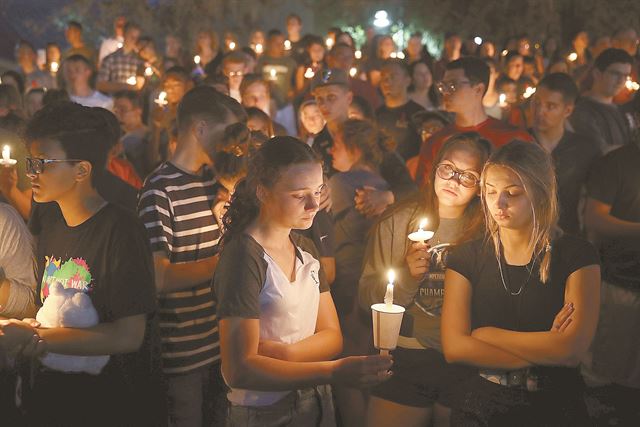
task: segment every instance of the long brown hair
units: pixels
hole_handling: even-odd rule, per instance
[[[546,283],[549,277],[551,257],[551,240],[563,232],[557,227],[558,215],[557,186],[553,163],[550,155],[536,144],[522,141],[514,140],[496,151],[485,165],[482,173],[481,184],[481,193],[488,237],[493,240],[496,256],[500,259],[500,243],[499,226],[490,213],[486,203],[486,174],[488,169],[495,166],[507,168],[517,175],[523,183],[524,190],[531,202],[531,207],[533,215],[533,228],[529,246],[533,249],[533,258],[541,258],[539,273],[540,282]]]

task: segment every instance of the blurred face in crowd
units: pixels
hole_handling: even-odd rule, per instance
[[[43,107],[43,100],[44,94],[40,91],[30,91],[26,96],[25,103],[25,107],[28,117],[31,117],[38,111]]]
[[[163,89],[167,94],[167,98],[168,103],[173,105],[178,104],[187,91],[190,89],[190,85],[178,77],[170,74],[166,76],[163,85]]]
[[[81,43],[82,41],[82,33],[80,29],[75,26],[68,26],[65,32],[65,36],[70,45],[74,46]]]
[[[523,70],[522,75],[527,77],[531,77],[535,75],[535,64],[526,62],[524,63],[523,64]]]
[[[284,47],[284,43],[285,39],[284,35],[272,35],[269,39],[267,48],[269,56],[277,58],[277,57],[283,57],[285,52]]]
[[[486,169],[486,176],[484,179],[485,204],[493,219],[497,222],[498,226],[509,229],[521,230],[526,228],[528,224],[531,224],[533,219],[532,202],[525,190],[525,186],[520,178],[514,171],[509,168],[497,165],[492,165]]]
[[[80,86],[88,85],[91,77],[92,72],[91,68],[87,66],[84,62],[80,61],[64,61],[63,65],[64,73],[64,77],[67,84],[70,88],[76,88]]]
[[[247,121],[247,126],[250,131],[255,131],[259,132],[263,134],[268,138],[272,137],[270,126],[269,122],[260,117],[256,116],[250,116]]]
[[[288,17],[286,24],[287,30],[287,34],[290,36],[297,36],[299,37],[302,26],[301,22],[300,22],[294,17],[290,17],[289,19]]]
[[[511,58],[506,67],[506,75],[513,80],[518,81],[523,73],[524,63],[523,57],[518,55]]]
[[[530,42],[528,38],[522,38],[518,40],[518,49],[517,49],[520,55],[525,56],[529,56],[531,53],[531,46]]]
[[[33,66],[36,60],[36,53],[28,45],[22,44],[17,47],[16,52],[16,61],[24,68]]]
[[[412,79],[413,85],[417,90],[426,90],[432,86],[432,76],[431,72],[426,64],[422,63],[419,63],[414,66],[413,71]]]
[[[471,81],[466,77],[463,69],[454,69],[452,70],[446,70],[442,82],[444,86],[452,88],[445,91],[442,95],[443,103],[446,111],[457,113],[461,112],[468,111],[468,105],[478,99],[482,99],[484,89],[483,84],[472,85]]]
[[[543,132],[550,130],[562,128],[567,118],[572,114],[574,106],[573,103],[567,103],[560,92],[553,91],[548,88],[543,86],[539,86],[536,91],[532,100],[531,107],[533,115],[533,125],[535,130]]]
[[[431,119],[426,121],[421,125],[420,131],[421,141],[425,142],[434,134],[444,127],[445,125],[441,120],[435,119]]]
[[[516,104],[518,100],[517,84],[510,82],[505,82],[500,85],[500,92],[506,95],[506,102],[509,104]]]
[[[335,136],[331,147],[328,151],[332,158],[332,164],[333,168],[341,172],[349,171],[360,159],[362,156],[362,152],[357,148],[350,149],[344,144],[342,135],[339,131]]]
[[[454,176],[450,179],[443,179],[437,172],[434,181],[434,189],[440,205],[452,208],[460,208],[464,209],[472,199],[478,195],[479,191],[479,186],[470,187],[464,186],[460,183],[460,176]],[[449,168],[462,173],[473,175],[479,184],[481,167],[480,160],[476,152],[464,148],[452,148],[444,156],[442,160],[437,167],[449,170]]]
[[[223,63],[223,72],[225,76],[227,76],[229,84],[229,89],[237,91],[239,89],[246,71],[245,63],[231,62],[228,61]]]
[[[348,72],[353,65],[354,61],[354,55],[353,51],[349,48],[344,46],[338,46],[334,47],[328,56],[327,61],[329,68],[335,68],[344,70]]]
[[[624,50],[634,58],[636,54],[638,49],[639,40],[637,32],[633,29],[629,29],[618,34],[613,41],[613,47],[619,48]]]
[[[126,18],[123,16],[118,16],[114,21],[114,34],[118,37],[124,37],[124,28],[126,24]]]
[[[386,36],[381,38],[380,37],[378,48],[378,54],[380,59],[386,59],[390,58],[392,52],[394,52],[396,47],[391,37]]]
[[[316,104],[306,104],[301,110],[300,114],[301,122],[307,132],[313,135],[318,134],[322,130],[325,125],[325,121],[322,114],[320,110]]]
[[[616,96],[623,88],[629,75],[631,74],[632,68],[630,64],[620,63],[613,63],[603,71],[596,68],[593,69],[594,87],[602,96],[609,97]]]
[[[60,64],[61,56],[61,52],[59,46],[55,45],[49,45],[46,49],[46,57],[47,63],[58,62],[56,63]]]
[[[134,48],[137,44],[140,37],[141,33],[140,29],[134,27],[130,27],[124,34],[124,44],[129,47]]]
[[[582,51],[588,47],[589,45],[589,37],[587,32],[583,31],[580,31],[576,36],[573,41],[573,45],[575,50],[580,51]]]
[[[157,60],[157,53],[153,42],[145,41],[147,42],[142,42],[138,43],[138,53],[141,58],[146,61],[152,63]]]
[[[381,75],[380,88],[385,98],[392,98],[397,99],[406,96],[407,89],[411,82],[410,78],[404,70],[400,66],[394,65],[387,65],[382,68]]]
[[[244,93],[242,93],[242,104],[246,107],[257,107],[268,115],[270,116],[270,95],[264,82],[256,82],[246,87]]]
[[[113,110],[122,128],[126,132],[132,130],[141,123],[141,116],[142,112],[140,108],[134,105],[131,100],[125,97],[119,97],[114,99]]]
[[[408,40],[407,49],[410,58],[418,58],[421,56],[422,50],[422,42],[420,37],[416,36],[412,37]]]
[[[264,32],[258,30],[253,32],[252,33],[250,39],[250,44],[251,44],[255,46],[257,44],[261,44],[264,49],[265,45],[265,36]]]
[[[459,56],[462,45],[462,41],[460,37],[455,35],[446,39],[444,44],[444,48],[446,53],[449,58],[456,58]]]
[[[177,58],[179,57],[182,45],[178,38],[172,35],[165,36],[165,55],[170,58]]]
[[[308,53],[310,58],[313,63],[320,63],[324,59],[325,51],[324,46],[320,44],[314,43],[315,44],[311,44],[308,48]]]
[[[338,122],[344,120],[348,117],[348,112],[353,96],[349,89],[340,85],[329,85],[327,86],[317,87],[312,94],[314,96],[319,109],[327,122]]]

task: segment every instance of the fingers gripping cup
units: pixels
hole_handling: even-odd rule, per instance
[[[390,270],[388,274],[389,281],[384,299],[384,303],[373,304],[371,307],[372,311],[374,347],[380,350],[380,354],[389,354],[389,351],[396,348],[405,308],[401,306],[393,304],[393,282],[395,277],[393,271]]]

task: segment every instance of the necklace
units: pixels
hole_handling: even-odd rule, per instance
[[[534,256],[532,260],[525,267],[528,272],[528,276],[526,280],[520,287],[517,292],[513,292],[510,287],[507,287],[505,280],[501,261],[502,257],[502,251],[500,248],[499,253],[498,262],[499,266],[499,270],[502,284],[506,292],[512,296],[516,296],[520,295],[523,290],[529,282],[531,278],[534,267],[537,257],[537,255]],[[530,269],[529,266],[530,263],[532,264]]]

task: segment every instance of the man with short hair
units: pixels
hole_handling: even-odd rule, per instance
[[[569,75],[562,73],[553,73],[546,76],[539,84],[532,100],[531,107],[533,118],[533,126],[530,132],[544,149],[551,154],[554,162],[558,187],[558,197],[560,212],[558,224],[566,233],[578,235],[582,232],[580,217],[578,209],[582,191],[587,179],[588,173],[595,160],[601,155],[597,142],[588,135],[579,135],[566,129],[565,124],[573,111],[578,94],[578,89],[574,81]]]
[[[20,66],[20,71],[24,77],[25,85],[25,91],[35,88],[47,88],[51,89],[56,87],[53,77],[48,73],[46,73],[38,68],[36,61],[37,56],[36,52],[32,45],[26,41],[22,40],[16,45],[16,61]]]
[[[70,56],[78,54],[84,56],[92,65],[96,65],[96,51],[91,47],[86,45],[83,39],[83,29],[82,24],[76,21],[69,21],[65,32],[65,36],[70,46],[68,50],[63,53],[62,58],[63,61]]]
[[[222,72],[228,79],[229,95],[237,101],[241,102],[240,88],[244,75],[247,74],[247,55],[241,51],[233,51],[224,56],[222,63]]]
[[[578,99],[575,109],[570,119],[571,126],[578,133],[593,136],[598,142],[601,151],[605,153],[629,142],[631,135],[629,124],[624,114],[612,100],[624,88],[627,78],[631,72],[633,60],[626,51],[614,48],[604,50],[596,59],[592,70],[593,82],[591,89]]]
[[[487,89],[489,80],[489,68],[483,60],[473,57],[464,57],[447,64],[443,80],[437,84],[438,89],[443,96],[443,105],[445,110],[455,114],[455,122],[446,126],[421,145],[416,180],[420,187],[427,183],[433,160],[446,140],[457,133],[476,132],[489,141],[497,148],[515,139],[527,141],[533,141],[531,135],[499,120],[486,116],[482,101]]]
[[[272,119],[274,130],[276,135],[296,135],[295,115],[292,106],[290,105],[273,113],[273,108],[271,96],[271,85],[263,79],[261,75],[254,74],[246,75],[241,84],[240,88],[242,104],[245,108],[255,107],[260,109]],[[280,123],[281,119],[283,123]]]
[[[266,52],[259,58],[256,68],[256,72],[260,73],[266,81],[270,82],[272,86],[272,94],[277,104],[279,109],[285,106],[293,97],[293,90],[292,81],[293,75],[296,69],[296,62],[290,57],[285,55],[284,44],[285,39],[283,34],[278,30],[272,30],[268,32],[266,43]]]
[[[105,57],[101,64],[97,80],[97,89],[103,92],[110,93],[125,90],[140,90],[144,84],[145,79],[142,73],[144,69],[144,62],[137,53],[137,43],[141,33],[140,27],[136,24],[132,22],[127,22],[124,28],[124,35],[123,46],[115,52]]]
[[[152,160],[158,157],[150,153],[150,145],[149,130],[142,120],[142,105],[140,97],[135,91],[123,91],[114,94],[113,111],[119,122],[124,135],[120,139],[126,157],[134,167],[138,176],[144,179],[152,170],[155,166]]]
[[[63,63],[63,76],[69,96],[72,101],[88,107],[100,107],[111,110],[114,101],[109,97],[95,90],[91,86],[91,78],[93,74],[93,68],[90,62],[82,55],[77,54],[69,57]]]
[[[638,48],[640,41],[638,34],[634,28],[622,28],[615,32],[612,38],[612,47],[626,51],[633,59],[632,69],[630,75],[631,80],[635,82],[640,82],[640,65],[637,58]],[[631,100],[636,92],[633,88],[630,89],[625,86],[613,99],[614,103],[621,105]]]
[[[286,21],[287,39],[291,44],[290,55],[296,62],[299,65],[304,62],[305,54],[305,44],[301,34],[303,24],[300,16],[292,13],[287,16]]]
[[[212,214],[212,208],[216,200],[217,188],[212,169],[212,157],[228,126],[245,120],[243,109],[232,99],[207,86],[200,86],[189,91],[180,102],[177,113],[178,135],[176,151],[170,159],[159,167],[148,177],[140,194],[139,214],[145,224],[151,243],[155,268],[155,280],[160,311],[163,365],[168,378],[170,426],[224,425],[226,399],[224,383],[220,370],[220,355],[215,306],[211,289],[211,281],[218,259],[218,242],[221,236],[217,220]],[[215,419],[203,419],[213,415]]]
[[[441,59],[436,62],[434,68],[434,80],[438,81],[442,79],[446,70],[447,64],[460,58],[462,45],[462,40],[459,34],[454,32],[450,32],[445,34],[443,50]]]
[[[420,149],[421,141],[412,119],[415,113],[425,109],[421,106],[408,98],[408,88],[411,83],[411,78],[405,62],[398,59],[389,59],[384,62],[381,68],[381,77],[380,86],[384,99],[384,105],[376,111],[376,115],[379,127],[394,143],[396,151],[405,161],[417,155]]]
[[[328,68],[341,69],[350,75],[349,81],[351,90],[354,96],[359,96],[368,102],[371,107],[375,110],[382,105],[382,101],[377,89],[371,85],[368,81],[364,81],[351,75],[351,70],[354,69],[355,62],[354,47],[343,43],[337,43],[327,54],[326,60]],[[356,68],[356,73],[359,71]]]
[[[113,33],[112,37],[106,38],[102,41],[99,51],[98,61],[99,59],[98,68],[100,64],[105,57],[116,51],[123,45],[124,37],[124,28],[126,24],[126,20],[125,16],[119,16],[115,18],[113,25]]]

